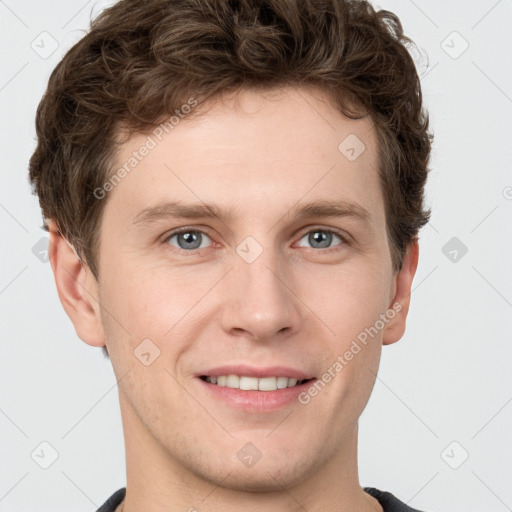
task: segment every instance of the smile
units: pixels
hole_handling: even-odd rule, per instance
[[[305,379],[299,380],[295,378],[281,377],[264,377],[260,378],[249,376],[229,374],[231,375],[209,376],[201,376],[201,379],[211,384],[215,384],[221,387],[225,387],[247,391],[275,391],[282,389],[298,386],[312,379]]]

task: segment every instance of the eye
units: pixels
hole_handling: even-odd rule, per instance
[[[182,230],[172,233],[163,241],[166,243],[168,243],[179,249],[187,251],[200,249],[208,246],[203,243],[206,239],[210,239],[206,234],[201,231],[197,230],[187,229],[182,229]],[[176,243],[170,242],[174,239],[176,239]]]
[[[314,248],[319,249],[326,249],[330,248],[333,241],[333,237],[339,239],[341,243],[335,245],[341,245],[346,243],[345,239],[339,234],[331,230],[323,229],[313,229],[304,235],[301,239],[307,238],[307,242]],[[300,243],[299,246],[303,246]]]
[[[179,250],[190,252],[208,247],[208,239],[211,243],[211,238],[204,232],[196,229],[182,228],[181,230],[175,231],[166,236],[163,242],[172,246]],[[346,244],[347,242],[343,236],[332,230],[326,229],[316,228],[304,234],[300,240],[306,239],[313,249],[330,249],[334,240],[338,239],[340,243],[334,244],[337,246]],[[296,245],[304,246],[300,242]]]

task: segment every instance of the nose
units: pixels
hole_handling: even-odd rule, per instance
[[[284,258],[277,255],[270,249],[265,249],[261,255],[254,261],[250,263],[235,254],[233,268],[223,283],[221,320],[224,331],[232,335],[244,337],[258,341],[272,340],[277,337],[288,336],[299,329],[301,321],[300,300],[293,292],[293,277],[291,271]]]

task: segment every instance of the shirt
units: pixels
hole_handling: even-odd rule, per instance
[[[393,494],[371,487],[364,487],[363,490],[378,500],[385,512],[422,512],[418,510],[410,507],[398,499]],[[112,495],[96,512],[115,512],[115,510],[121,503],[125,496],[126,488],[121,488]]]

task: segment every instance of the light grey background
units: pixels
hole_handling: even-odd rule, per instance
[[[407,331],[402,341],[383,349],[381,368],[372,397],[360,421],[360,484],[389,491],[416,508],[429,511],[500,512],[512,509],[512,391],[510,334],[512,326],[512,171],[512,30],[512,0],[462,1],[388,0],[373,4],[398,13],[407,33],[424,51],[417,59],[435,138],[428,189],[428,204],[433,208],[432,222],[422,230],[420,262],[414,285]],[[44,236],[38,201],[31,194],[27,178],[27,162],[35,146],[34,115],[50,73],[67,49],[82,36],[90,17],[112,2],[0,0],[0,82],[1,156],[0,225],[2,240],[0,275],[1,346],[0,433],[0,512],[57,511],[92,512],[126,482],[123,438],[115,379],[109,361],[104,359],[100,349],[89,347],[78,338],[59,301],[49,264],[41,262],[32,251]],[[51,462],[51,449],[40,443],[48,442],[59,454],[48,470],[39,465]],[[468,248],[462,256],[461,242]]]

